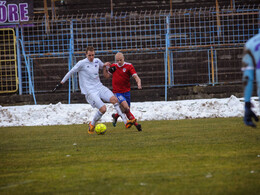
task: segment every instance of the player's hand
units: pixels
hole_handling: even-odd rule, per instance
[[[259,120],[257,116],[255,114],[251,109],[251,103],[249,102],[245,102],[245,108],[244,123],[248,126],[255,127],[257,126],[253,123],[252,119],[253,117],[256,122],[260,121]]]
[[[63,84],[62,83],[58,83],[54,89],[51,91],[53,92],[57,91],[56,90],[61,88]]]
[[[116,67],[114,66],[109,68],[109,72],[112,74],[116,71]]]
[[[110,67],[111,63],[109,62],[105,62],[107,63],[104,63],[105,68],[106,67]]]

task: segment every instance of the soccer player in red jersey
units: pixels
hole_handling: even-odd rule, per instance
[[[124,61],[124,55],[120,52],[118,52],[115,56],[116,63],[114,63],[110,66],[108,70],[106,69],[108,68],[103,68],[103,73],[105,77],[106,78],[110,78],[112,75],[112,82],[113,92],[118,99],[121,106],[122,110],[126,115],[131,122],[130,125],[134,124],[138,131],[142,131],[141,125],[137,123],[135,118],[133,114],[130,111],[130,78],[133,77],[137,83],[138,89],[142,89],[141,82],[141,80],[137,74],[133,65]],[[117,120],[119,116],[117,113],[116,114],[112,114],[113,120],[113,126],[116,126]]]

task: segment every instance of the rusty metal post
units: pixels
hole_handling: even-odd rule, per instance
[[[44,8],[45,22],[45,28],[47,33],[49,33],[50,29],[49,22],[49,18],[48,11],[47,0],[44,0]]]

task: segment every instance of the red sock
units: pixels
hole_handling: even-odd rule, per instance
[[[128,111],[125,112],[127,113],[125,113],[128,119],[131,120],[136,118],[134,116],[130,111],[129,109]]]
[[[117,118],[119,117],[119,114],[117,113],[113,116]]]

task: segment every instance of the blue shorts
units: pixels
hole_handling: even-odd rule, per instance
[[[128,104],[130,108],[130,100],[131,102],[130,98],[131,99],[130,95],[131,97],[130,92],[129,90],[128,92],[122,93],[115,93],[115,95],[118,99],[120,104],[124,101],[126,101]]]

